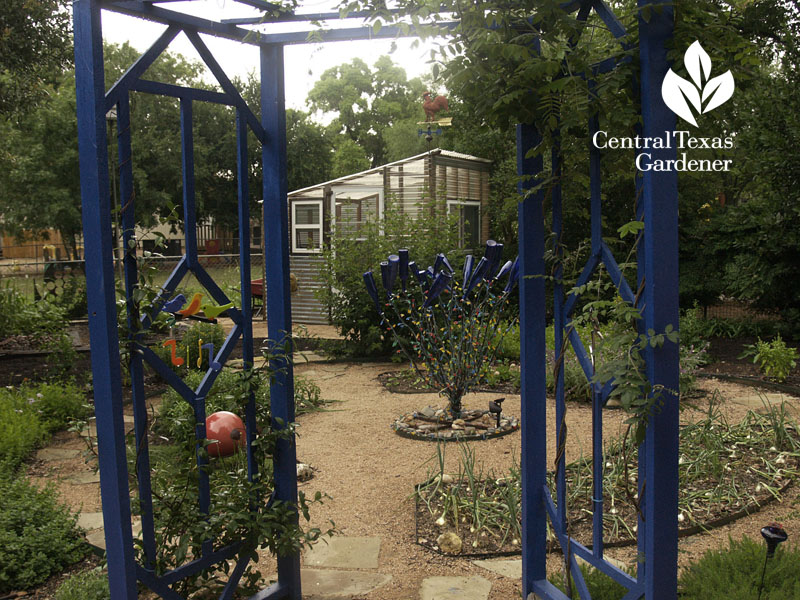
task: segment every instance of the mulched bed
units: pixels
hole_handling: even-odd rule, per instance
[[[390,392],[404,394],[435,393],[437,389],[427,386],[422,382],[416,381],[416,375],[411,371],[407,369],[386,372],[378,375],[379,382]],[[469,391],[478,392],[485,392],[503,394],[519,394],[519,387],[510,383],[501,383],[494,386],[480,385],[473,388]]]
[[[709,354],[712,362],[702,368],[700,372],[709,375],[721,374],[733,376],[764,379],[758,368],[753,362],[751,358],[739,358],[745,346],[756,343],[756,338],[738,338],[734,339],[722,338],[712,338],[710,341]],[[800,362],[787,377],[786,384],[800,388]],[[800,342],[787,341],[787,345],[791,347],[800,347]]]

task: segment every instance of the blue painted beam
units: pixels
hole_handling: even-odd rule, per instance
[[[609,29],[616,39],[627,35],[627,31],[614,13],[604,1],[605,0],[594,0],[593,5],[594,10]]]
[[[185,249],[186,260],[190,269],[194,269],[198,262],[195,202],[195,187],[192,101],[183,99],[180,103],[180,118],[183,202]]]
[[[565,447],[567,434],[565,418],[566,414],[564,366],[568,349],[568,344],[564,334],[565,320],[563,283],[563,259],[564,255],[562,242],[563,228],[562,193],[561,181],[562,171],[560,136],[560,130],[554,134],[554,145],[551,156],[552,171],[555,181],[552,190],[552,229],[554,236],[554,250],[556,261],[554,276],[553,306],[554,310],[554,356],[559,362],[555,379],[555,398],[556,402],[555,419],[557,456],[556,465],[556,488],[558,508],[557,525],[565,530],[567,525],[566,460],[565,452],[560,451]]]
[[[196,398],[195,392],[185,384],[182,379],[171,370],[152,349],[146,346],[139,346],[136,351],[140,352],[144,359],[153,370],[160,376],[188,403],[193,406]]]
[[[246,25],[265,24],[289,22],[303,22],[332,20],[341,21],[345,19],[368,18],[375,16],[375,13],[371,11],[354,11],[347,13],[343,18],[340,12],[329,12],[290,14],[275,16],[266,15],[258,17],[237,18],[229,19],[221,19],[222,23],[238,25]],[[386,11],[390,14],[399,14],[403,12],[401,9],[390,9]]]
[[[651,416],[644,444],[646,452],[646,483],[644,495],[646,584],[645,594],[648,600],[672,600],[677,597],[678,521],[678,485],[679,403],[676,395],[670,391],[679,388],[679,344],[667,342],[660,348],[647,348],[645,356],[650,384],[664,388],[663,405]],[[667,325],[678,328],[678,203],[677,172],[643,172],[642,193],[645,229],[643,234],[645,286],[644,291],[644,327],[662,333]],[[669,68],[667,48],[673,36],[674,12],[671,0],[639,0],[639,8],[652,7],[648,20],[639,17],[641,80],[642,132],[647,137],[660,137],[675,129],[676,117],[664,104],[661,93],[662,82]],[[675,148],[652,149],[653,160],[674,160],[677,152]]]
[[[277,427],[285,426],[295,419],[293,371],[290,354],[293,350],[291,335],[291,318],[286,153],[286,128],[284,82],[284,54],[282,46],[263,46],[261,50],[261,117],[267,140],[262,145],[264,256],[270,258],[266,270],[266,306],[270,349],[274,357],[270,364],[274,376],[270,384],[271,405],[273,420]],[[277,442],[274,457],[275,498],[296,506],[297,501],[296,448],[294,437]],[[288,587],[290,600],[301,600],[301,588],[299,554],[278,557],[278,581]]]
[[[227,95],[217,92],[168,84],[147,80],[140,79],[130,85],[130,90],[144,93],[148,93],[177,98],[196,101],[200,101],[225,105],[232,106],[236,103]]]
[[[543,170],[542,156],[528,157],[528,153],[540,143],[541,137],[532,125],[517,125],[516,137],[517,147],[517,173],[524,177],[518,185],[518,191],[523,197],[518,206],[520,275],[519,281],[521,346],[521,451],[522,489],[522,578],[523,598],[533,591],[533,582],[546,578],[546,513],[541,491],[546,483],[547,426],[545,376],[546,355],[545,338],[545,288],[543,192],[529,192],[536,184],[535,176]]]
[[[575,553],[571,551],[571,539],[564,531],[560,531],[554,527],[553,531],[562,549],[565,559],[568,563],[575,586],[581,599],[585,598],[590,599],[590,595],[582,573],[576,559]],[[546,485],[542,489],[542,495],[547,514],[550,518],[552,523],[556,523],[557,515],[556,507],[554,506],[550,492]]]
[[[402,37],[411,37],[419,35],[413,27],[405,28],[394,25],[385,25],[376,33],[372,27],[341,28],[322,30],[324,29],[295,32],[291,32],[260,35],[263,42],[269,44],[292,45],[311,43],[384,39],[392,39]],[[452,30],[461,23],[454,21],[447,21],[445,22],[437,22],[434,26]]]
[[[261,43],[260,34],[249,30],[240,28],[234,25],[222,23],[155,6],[149,3],[132,0],[107,0],[102,2],[103,9],[168,25],[176,25],[182,29],[187,28],[203,33],[226,39],[257,46]]]
[[[593,253],[589,258],[575,284],[574,288],[579,288],[587,284],[594,273],[600,261],[600,254]],[[578,293],[570,292],[567,297],[564,307],[564,315],[566,319],[572,314],[575,304],[580,296]]]
[[[148,50],[141,55],[137,60],[109,90],[106,94],[106,111],[110,110],[119,101],[122,96],[127,94],[131,87],[144,73],[170,44],[181,30],[176,26],[170,26],[162,34],[151,46]]]
[[[223,90],[233,101],[233,105],[241,111],[246,118],[248,123],[259,141],[263,144],[265,140],[265,134],[264,129],[259,121],[252,112],[236,88],[229,79],[208,48],[196,32],[187,30],[185,34],[217,80]]]
[[[276,583],[271,585],[267,588],[251,596],[248,600],[283,600],[291,597],[291,593],[288,586]]]
[[[237,140],[237,189],[239,222],[240,279],[243,344],[243,369],[254,368],[252,316],[250,245],[251,246],[249,178],[249,167],[246,119],[241,110],[237,110],[236,118]],[[258,476],[259,466],[255,460],[252,446],[257,428],[255,395],[250,393],[245,410],[246,441],[248,469],[248,477],[251,482]]]
[[[135,600],[137,593],[135,564],[132,540],[130,497],[122,403],[119,343],[118,337],[110,196],[108,165],[104,69],[100,5],[94,0],[76,0],[73,4],[73,21],[76,76],[76,97],[81,197],[86,269],[92,276],[86,279],[92,367],[99,456],[100,484],[105,530],[110,596],[120,600]]]
[[[601,250],[602,260],[608,272],[611,279],[623,300],[629,304],[634,305],[635,297],[626,280],[613,254],[605,242],[601,240]]]
[[[222,364],[226,362],[235,347],[242,332],[243,326],[237,324],[231,330],[222,346],[218,351],[215,359]],[[219,373],[212,370],[209,365],[209,369],[195,392],[196,397],[206,397],[210,391]]]
[[[136,256],[135,222],[135,200],[133,177],[129,94],[121,97],[117,107],[118,160],[121,207],[120,207],[125,255],[123,259],[128,328],[133,334],[130,342],[134,347],[142,343],[141,324],[138,307],[134,298],[135,291],[138,287],[138,268]],[[141,517],[144,558],[146,569],[153,570],[156,557],[156,548],[152,499],[148,436],[148,414],[144,384],[142,354],[132,351],[129,358],[134,424],[137,474],[139,497],[139,512]]]
[[[242,542],[236,542],[217,550],[211,554],[205,557],[196,559],[166,573],[158,578],[159,582],[165,585],[171,585],[190,576],[198,573],[216,564],[230,559],[236,555],[242,546]]]

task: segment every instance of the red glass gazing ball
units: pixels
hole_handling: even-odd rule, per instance
[[[245,427],[243,421],[236,414],[226,411],[219,411],[208,416],[206,420],[206,436],[209,441],[207,448],[209,455],[214,457],[229,456],[235,453],[237,446],[245,446]]]

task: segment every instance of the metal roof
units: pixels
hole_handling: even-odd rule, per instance
[[[291,196],[329,185],[345,182],[360,177],[377,173],[388,167],[392,167],[401,165],[427,157],[436,155],[448,158],[464,160],[486,164],[491,164],[491,160],[466,154],[456,152],[437,148],[421,154],[388,163],[359,172],[309,186],[296,190],[291,191],[288,195]]]

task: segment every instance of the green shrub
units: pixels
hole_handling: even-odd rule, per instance
[[[194,426],[194,413],[189,404],[174,390],[170,388],[163,396],[157,419],[154,424],[154,432],[167,438],[171,441],[193,444],[195,439]],[[246,398],[244,392],[244,383],[241,372],[226,370],[220,372],[206,399],[206,415],[219,411],[230,411],[244,419]],[[314,382],[298,375],[294,382],[296,414],[301,414],[317,409],[326,402],[320,397],[320,389]],[[265,377],[256,372],[256,420],[258,428],[268,428],[270,424],[269,386]],[[199,371],[188,372],[184,380],[191,389],[196,389],[206,374]]]
[[[0,471],[13,472],[32,450],[45,440],[50,432],[66,428],[71,420],[85,417],[89,411],[89,407],[85,404],[85,397],[81,389],[74,383],[45,383],[35,385],[27,384],[17,389],[0,389],[0,439],[4,440],[0,448]]]
[[[592,567],[582,564],[580,568],[592,600],[620,600],[627,593],[627,589],[602,572]],[[548,578],[550,582],[563,592],[566,593],[566,588],[564,582],[564,575],[561,571],[553,574]],[[578,596],[573,578],[571,574],[572,597],[577,598]]]
[[[0,476],[14,473],[21,463],[46,437],[46,429],[44,424],[37,413],[30,409],[28,399],[7,390],[0,390],[0,438],[2,442],[0,446]]]
[[[77,517],[70,514],[69,510],[59,503],[55,491],[51,488],[40,490],[21,478],[15,480],[0,476],[0,581],[0,593],[33,587],[45,581],[49,576],[82,559],[87,551],[81,531],[76,525]]]
[[[102,570],[96,569],[95,570],[87,571],[73,575],[61,584],[55,593],[54,600],[110,600],[110,594],[107,576]]]
[[[753,357],[753,364],[757,364],[762,373],[766,376],[774,379],[779,382],[783,382],[795,367],[798,356],[798,352],[796,348],[787,347],[779,334],[775,339],[769,342],[764,342],[759,338],[755,345],[747,345],[741,357]]]
[[[62,329],[65,322],[65,311],[60,307],[46,300],[35,302],[20,294],[15,288],[3,285],[0,289],[0,339],[13,335],[19,335],[42,336]]]
[[[419,206],[420,214],[436,214],[428,219],[417,219],[399,209],[389,199],[381,221],[363,223],[358,230],[358,240],[333,232],[331,245],[323,249],[324,264],[320,274],[323,285],[314,293],[330,314],[332,323],[347,341],[347,346],[329,345],[325,349],[359,357],[390,354],[394,337],[381,326],[381,320],[370,297],[364,290],[363,273],[371,269],[377,270],[379,263],[401,248],[408,248],[411,260],[416,261],[419,270],[431,265],[437,253],[450,251],[458,245],[456,215],[447,216],[444,207],[425,201]],[[451,253],[449,257],[455,268],[459,267]]]
[[[215,353],[219,351],[225,340],[225,335],[224,330],[221,325],[215,323],[195,322],[185,333],[183,337],[177,345],[176,355],[182,357],[186,360],[187,354],[187,347],[189,352],[189,368],[193,370],[207,371],[209,367],[208,356],[208,350],[204,350],[202,354],[201,367],[197,367],[199,345],[198,343],[201,339],[203,344],[213,343]],[[171,364],[169,359],[166,360],[167,364]],[[169,356],[169,349],[165,348],[168,354]],[[183,367],[186,368],[186,361]]]
[[[684,600],[751,600],[757,596],[766,554],[766,545],[744,536],[740,541],[729,539],[729,548],[709,551],[697,562],[684,570],[679,580],[680,597]],[[800,562],[800,551],[796,548],[786,549],[779,547],[773,558],[767,561],[761,600],[784,600],[800,598],[800,571],[797,567]]]

